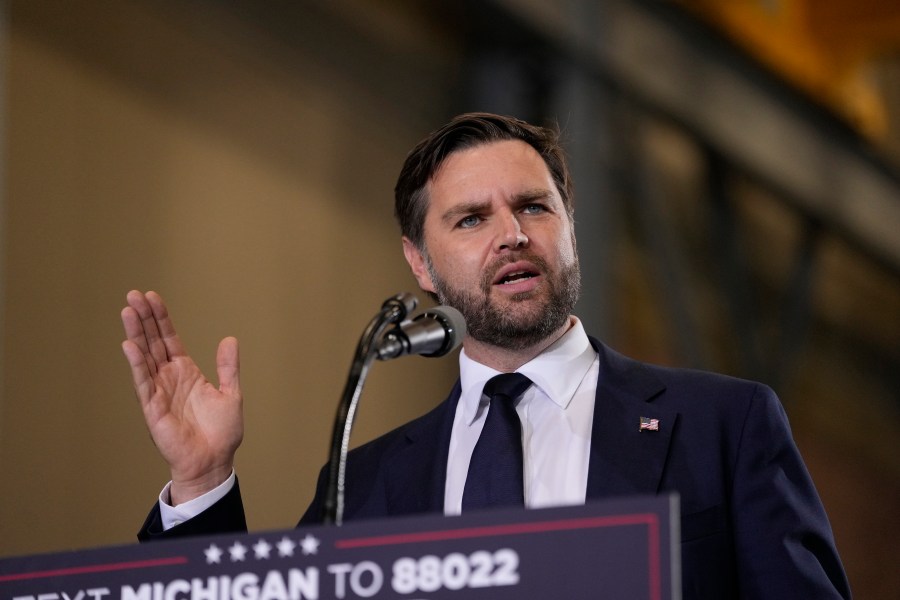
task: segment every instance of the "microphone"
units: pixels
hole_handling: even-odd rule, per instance
[[[418,354],[428,357],[440,357],[454,350],[462,341],[466,332],[465,319],[459,311],[449,306],[439,306],[428,310],[411,320],[403,322],[386,334],[378,344],[377,358],[384,361],[410,354]]]
[[[405,320],[407,314],[416,308],[417,300],[412,294],[404,293],[392,297],[385,301],[379,313],[371,320],[359,341],[336,415],[329,455],[327,485],[322,510],[322,523],[340,525],[343,521],[347,458],[350,436],[357,407],[365,379],[374,359],[388,360],[406,354],[419,354],[435,357],[445,355],[460,344],[466,332],[465,320],[457,310],[446,306],[430,309],[412,320]],[[387,328],[393,325],[392,329],[383,334]]]

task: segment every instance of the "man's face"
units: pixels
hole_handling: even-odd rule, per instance
[[[519,140],[489,143],[451,154],[429,182],[427,192],[429,202],[424,223],[424,253],[404,237],[404,252],[422,289],[436,294],[441,303],[456,307],[465,317],[469,335],[475,340],[505,349],[523,349],[542,341],[562,327],[574,306],[581,285],[572,224],[546,164],[531,146]]]

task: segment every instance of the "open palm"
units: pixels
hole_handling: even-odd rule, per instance
[[[234,457],[243,435],[242,400],[239,382],[239,357],[237,340],[230,337],[220,341],[216,359],[219,388],[207,380],[196,364],[186,353],[176,333],[164,303],[157,293],[132,291],[127,296],[128,305],[121,312],[126,335],[122,347],[131,368],[134,387],[153,441],[170,467],[172,478],[172,502],[183,502],[208,491],[226,479],[232,470]]]

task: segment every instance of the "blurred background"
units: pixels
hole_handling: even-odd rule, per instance
[[[561,127],[575,173],[578,241],[586,290],[577,310],[591,332],[626,354],[656,363],[709,369],[763,381],[778,391],[827,510],[856,598],[897,598],[900,475],[900,6],[892,0],[484,0],[480,1],[396,0],[8,0],[0,3],[0,132],[0,483],[0,556],[130,543],[168,475],[145,430],[122,353],[119,313],[129,288],[160,290],[189,350],[211,377],[217,340],[231,334],[241,341],[247,436],[237,459],[251,530],[291,527],[305,508],[326,453],[334,411],[357,339],[384,299],[399,291],[418,291],[403,260],[392,212],[392,186],[408,149],[454,114],[470,110],[495,111]],[[456,375],[456,360],[415,358],[375,365],[361,403],[354,446],[430,409],[444,397]]]

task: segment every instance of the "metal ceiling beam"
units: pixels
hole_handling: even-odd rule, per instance
[[[568,3],[549,0],[494,0],[497,7],[516,15],[550,44],[613,84],[644,107],[679,122],[741,169],[770,187],[800,211],[806,213],[893,271],[900,274],[900,176],[859,137],[833,115],[804,97],[740,53],[737,49],[669,3],[652,0],[604,0],[603,21],[593,28],[604,35],[589,35],[590,27],[574,27],[568,15]]]

